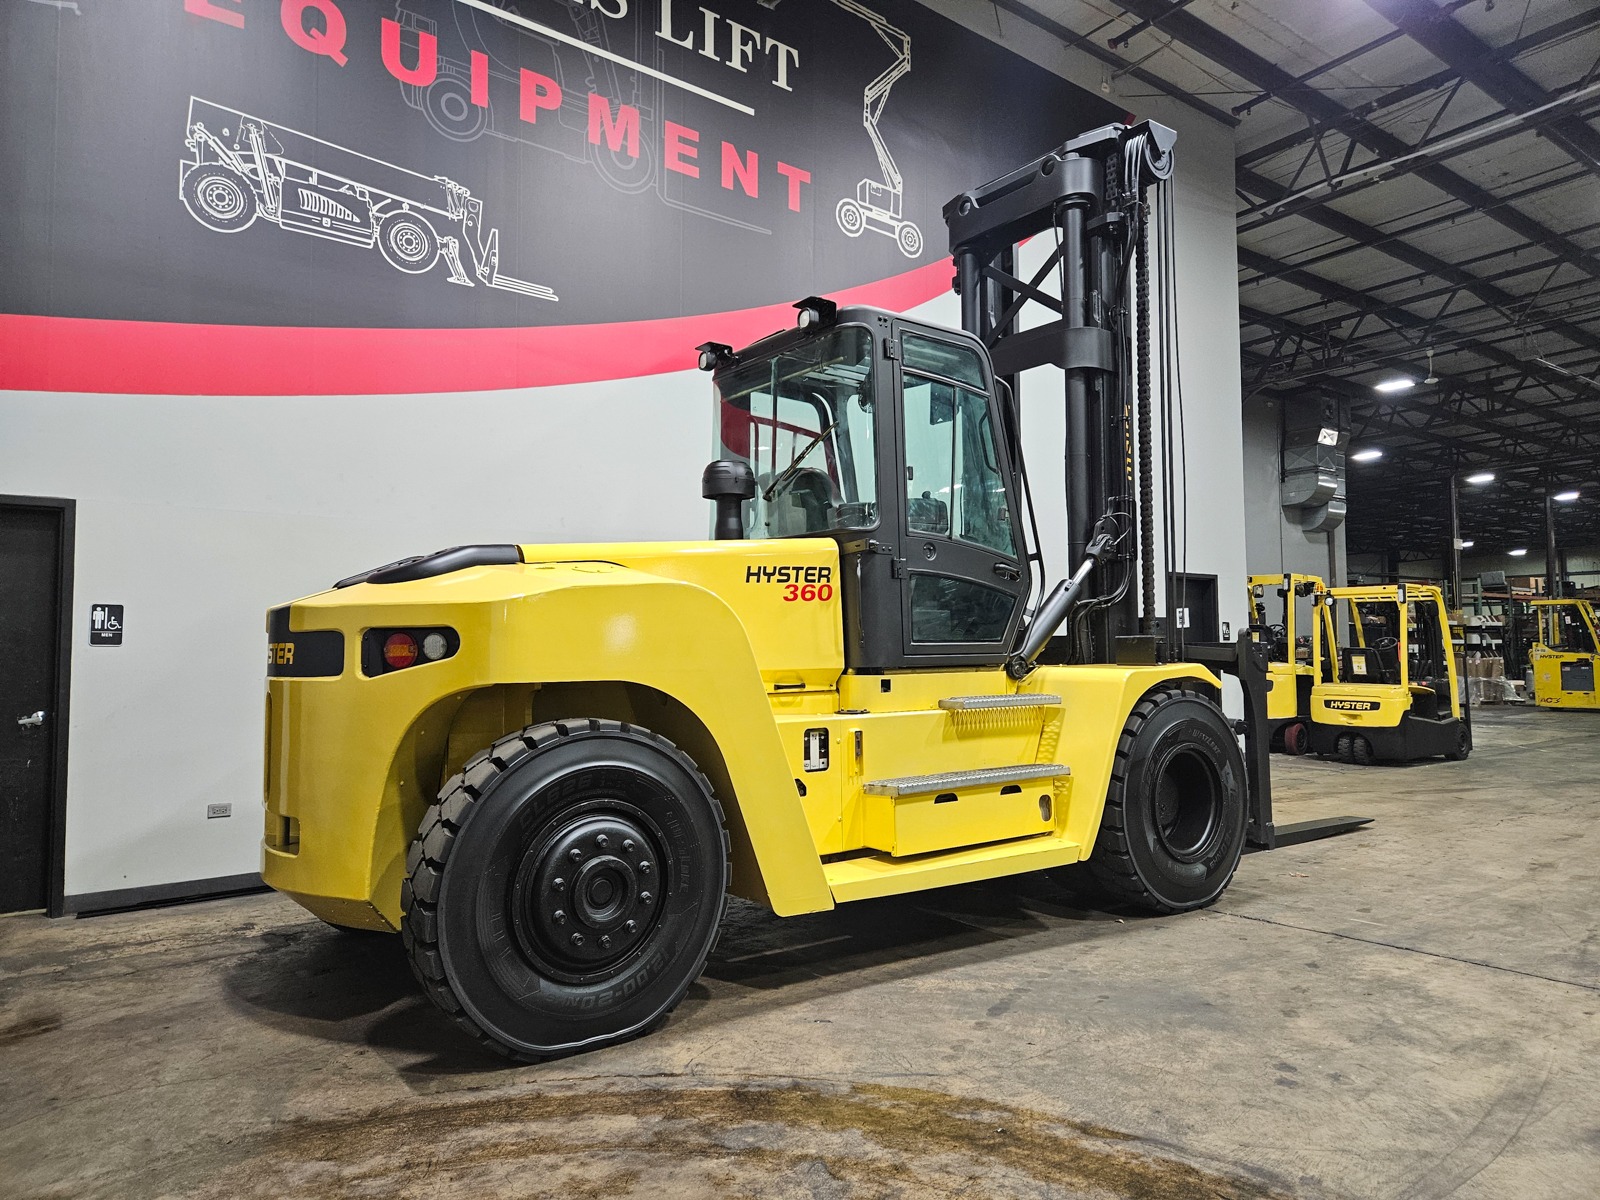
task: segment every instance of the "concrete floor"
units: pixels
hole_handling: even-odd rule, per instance
[[[1391,1199],[1600,1197],[1600,715],[1483,709],[1470,762],[1382,768],[1275,759],[1280,820],[1357,811],[1378,820],[1361,834],[1245,858],[1233,887],[1213,910],[1177,918],[1123,920],[1077,907],[1070,871],[864,904],[787,922],[739,903],[707,973],[663,1031],[622,1047],[533,1068],[479,1059],[417,995],[394,938],[339,935],[274,895],[76,921],[0,920],[0,1193],[7,1197],[562,1196],[927,1197],[1369,1197]]]

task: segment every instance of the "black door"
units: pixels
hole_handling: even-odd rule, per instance
[[[1220,640],[1218,596],[1218,583],[1216,575],[1198,575],[1178,572],[1170,577],[1169,602],[1173,612],[1172,624],[1177,642],[1216,642]]]
[[[0,913],[43,908],[51,901],[53,876],[59,857],[55,845],[57,794],[63,738],[61,684],[65,655],[61,634],[66,621],[66,566],[70,521],[70,502],[32,503],[0,501]]]
[[[1016,508],[1008,494],[1012,474],[987,365],[974,347],[902,324],[900,338],[901,454],[897,473],[901,496],[900,563],[906,665],[960,665],[1002,662],[1010,646],[1029,587]]]

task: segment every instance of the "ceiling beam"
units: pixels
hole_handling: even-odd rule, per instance
[[[1312,119],[1326,122],[1352,117],[1349,109],[1323,93],[1298,89],[1291,73],[1218,31],[1188,11],[1173,11],[1168,0],[1115,0],[1120,8],[1146,21],[1160,21],[1162,31],[1259,89],[1280,92],[1280,99]],[[1522,238],[1568,257],[1576,267],[1600,278],[1600,261],[1588,250],[1510,206],[1498,206],[1494,194],[1443,166],[1432,164],[1419,167],[1415,174],[1446,194],[1487,215]],[[1413,149],[1393,134],[1359,118],[1348,128],[1351,137],[1383,156],[1399,156]],[[1283,188],[1257,175],[1256,180],[1269,188],[1262,198],[1270,198]]]
[[[1550,101],[1546,91],[1508,63],[1497,60],[1494,50],[1429,0],[1366,0],[1367,4],[1439,60],[1507,109],[1531,109]],[[1551,121],[1544,130],[1546,138],[1591,172],[1600,174],[1600,136],[1581,117],[1563,116]]]
[[[1239,121],[1236,117],[1191,95],[1187,91],[1136,66],[1130,67],[1123,58],[1089,38],[1046,16],[1020,0],[993,0],[995,7],[1004,10],[1055,37],[1069,47],[1086,53],[1120,74],[1125,74],[1230,128],[1238,126]]]
[[[1350,306],[1360,312],[1371,304],[1372,297],[1368,294],[1300,269],[1283,269],[1277,261],[1259,252],[1240,246],[1237,252],[1240,265],[1253,270],[1272,270],[1281,281],[1297,286],[1321,296]],[[1458,347],[1499,365],[1521,369],[1525,365],[1521,357],[1470,337],[1455,339]],[[1433,319],[1421,316],[1393,303],[1374,314],[1380,318],[1408,328],[1421,329],[1431,328],[1435,323]],[[1504,307],[1497,303],[1494,308],[1498,311]],[[1508,304],[1515,300],[1506,294]],[[1560,373],[1548,372],[1554,378]]]
[[[1465,287],[1485,303],[1508,313],[1525,301],[1444,260],[1414,246],[1391,239],[1380,230],[1323,204],[1305,208],[1298,215],[1333,232],[1450,283]],[[1577,345],[1600,350],[1600,338],[1568,322],[1553,318],[1544,318],[1542,325]],[[1252,172],[1242,169],[1237,172],[1237,183],[1258,195],[1257,188],[1277,186]]]
[[[1455,69],[1446,69],[1396,89],[1350,110],[1347,115],[1328,123],[1313,122],[1308,127],[1239,154],[1237,161],[1248,166],[1304,144],[1329,131],[1346,133],[1364,118],[1452,83],[1461,76]],[[1492,61],[1507,63],[1528,52],[1565,37],[1584,32],[1600,23],[1600,7],[1592,11],[1577,13],[1491,52]]]

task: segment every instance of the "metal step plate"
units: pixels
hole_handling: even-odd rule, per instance
[[[1070,767],[1060,764],[1044,764],[1030,763],[962,771],[870,781],[863,784],[863,791],[868,794],[896,797],[992,786],[1035,779],[1062,777],[1070,774]]]
[[[952,697],[939,700],[938,705],[941,709],[955,712],[1006,709],[1027,709],[1059,706],[1062,702],[1060,695],[1019,693]]]

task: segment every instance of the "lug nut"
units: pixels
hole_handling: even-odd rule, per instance
[[[596,843],[599,848],[603,850],[609,846],[609,840],[608,836],[604,834],[599,834],[596,839]]]
[[[565,879],[557,876],[552,882],[552,890],[559,891],[563,890],[566,885]]]
[[[630,854],[634,852],[635,848],[635,842],[631,839],[625,839],[622,844],[623,851]]]
[[[582,849],[574,847],[569,853],[570,860],[576,861],[580,861],[583,857]]]
[[[575,933],[571,935],[571,943],[575,946],[582,946],[585,940],[583,935],[580,933]]]
[[[636,921],[630,919],[624,923],[624,931],[631,934],[637,931],[637,925]]]
[[[641,874],[649,874],[652,869],[652,863],[648,860],[642,860],[638,865],[638,869]]]
[[[600,939],[600,946],[604,949],[609,949],[611,945],[611,939],[609,935],[602,935]]]
[[[558,925],[566,923],[567,915],[563,910],[557,909],[552,914],[552,920]]]
[[[652,899],[652,894],[648,891],[642,891],[639,895],[639,902],[643,905],[647,905],[651,903]]]

